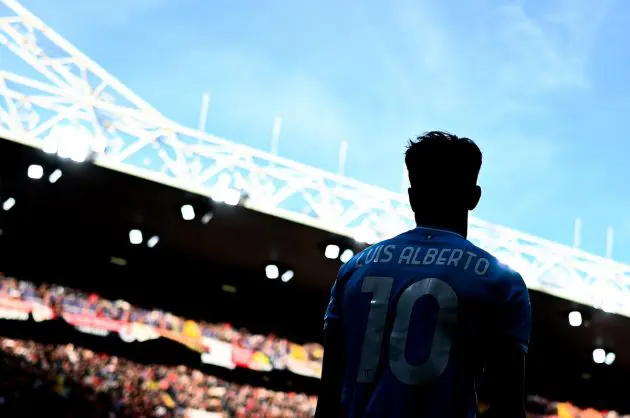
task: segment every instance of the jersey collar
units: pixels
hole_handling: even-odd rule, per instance
[[[416,231],[421,231],[419,230],[426,231],[432,231],[435,233],[441,233],[454,235],[461,238],[465,238],[460,234],[452,231],[441,229],[419,225],[413,230]]]

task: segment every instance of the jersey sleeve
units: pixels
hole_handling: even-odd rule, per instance
[[[513,271],[505,272],[500,281],[500,302],[498,306],[497,319],[497,333],[496,337],[501,340],[513,342],[520,346],[525,354],[528,350],[531,330],[531,307],[530,303],[529,292],[521,275]]]
[[[349,269],[350,262],[341,266],[330,292],[330,299],[324,315],[324,328],[325,330],[330,323],[340,320],[340,314],[342,299],[341,301],[345,277]]]
[[[324,317],[324,329],[326,329],[330,323],[335,321],[339,321],[340,317],[340,302],[337,294],[338,280],[336,280],[331,289],[329,302],[326,309]]]

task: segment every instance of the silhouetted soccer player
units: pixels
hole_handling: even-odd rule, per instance
[[[530,336],[531,312],[528,291],[520,275],[467,240],[468,212],[476,207],[482,193],[477,181],[482,162],[482,152],[472,140],[441,132],[429,132],[409,143],[405,158],[410,182],[409,197],[418,227],[368,248],[340,268],[325,316],[325,351],[320,394],[315,418],[357,418],[386,417],[467,418],[476,416],[477,406],[476,384],[482,375],[487,385],[490,405],[486,416],[505,418],[524,418],[524,364]]]

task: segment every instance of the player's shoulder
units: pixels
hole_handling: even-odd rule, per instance
[[[338,279],[346,278],[359,268],[379,258],[382,260],[393,256],[393,251],[394,247],[400,240],[402,234],[395,237],[384,240],[370,245],[364,249],[358,252],[347,262],[340,267],[338,275]]]
[[[488,276],[503,285],[519,286],[524,285],[524,281],[520,273],[503,261],[494,255],[476,245],[470,241],[464,239],[467,250],[475,253],[478,257],[487,259],[490,265]]]

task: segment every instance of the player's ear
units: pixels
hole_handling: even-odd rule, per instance
[[[482,192],[481,187],[477,185],[471,190],[471,195],[469,196],[468,209],[470,211],[474,210],[478,204],[480,200]]]

